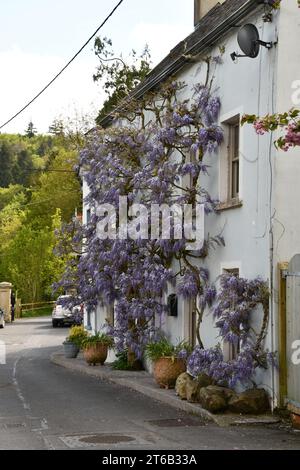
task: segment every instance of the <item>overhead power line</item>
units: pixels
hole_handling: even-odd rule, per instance
[[[25,110],[38,98],[54,83],[57,79],[69,66],[78,56],[85,48],[89,43],[103,27],[113,15],[120,6],[125,0],[120,0],[117,4],[101,24],[97,29],[76,53],[66,64],[54,77],[51,81],[49,81],[45,87],[37,94],[24,106],[16,113],[9,119],[0,126],[0,130],[1,129],[11,122]]]

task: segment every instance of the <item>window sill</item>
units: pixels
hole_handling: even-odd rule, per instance
[[[219,212],[237,208],[241,208],[243,205],[243,201],[242,201],[238,199],[234,199],[224,202],[218,204],[216,210]]]

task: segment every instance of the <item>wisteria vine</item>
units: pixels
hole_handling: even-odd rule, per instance
[[[202,248],[196,252],[188,249],[189,239],[174,240],[114,239],[100,240],[97,236],[97,225],[100,219],[96,212],[99,205],[110,204],[117,208],[120,196],[126,196],[129,202],[139,201],[148,207],[152,204],[181,204],[204,204],[206,215],[215,213],[218,201],[210,196],[201,183],[202,179],[208,176],[209,166],[203,158],[212,157],[223,141],[223,131],[217,124],[221,103],[213,89],[212,80],[207,76],[206,82],[193,87],[191,100],[182,98],[186,84],[170,81],[154,94],[151,93],[142,100],[125,102],[121,113],[115,116],[115,124],[108,129],[98,129],[89,135],[86,147],[80,154],[80,166],[89,188],[89,195],[86,201],[93,213],[89,225],[82,227],[81,236],[84,252],[77,266],[77,270],[69,269],[61,284],[76,285],[78,293],[89,311],[95,310],[100,302],[107,305],[114,304],[115,322],[110,328],[118,350],[129,350],[137,359],[141,357],[147,343],[155,331],[155,318],[163,316],[167,309],[162,299],[170,284],[175,286],[179,295],[189,298],[202,297],[201,307],[198,311],[198,342],[203,345],[200,336],[201,316],[206,305],[210,305],[215,292],[209,283],[209,272],[201,266],[201,262],[208,254],[210,247],[224,245],[224,239],[220,234],[206,239]],[[219,60],[213,60],[217,67]]]
[[[261,332],[257,337],[255,343],[251,343],[250,311],[263,301],[261,297],[265,285],[261,280],[251,281],[221,278],[221,291],[218,295],[215,286],[211,284],[209,273],[203,263],[211,247],[225,246],[225,242],[221,234],[207,237],[201,249],[192,251],[189,247],[190,240],[183,238],[179,240],[123,239],[118,238],[102,240],[97,235],[97,226],[101,219],[97,212],[99,205],[109,204],[118,209],[119,196],[126,196],[129,202],[139,201],[149,208],[152,204],[180,204],[204,204],[206,215],[216,214],[218,201],[207,192],[202,180],[209,175],[209,161],[218,150],[223,140],[223,131],[217,124],[221,103],[213,88],[208,65],[208,72],[205,83],[193,86],[191,99],[183,99],[184,83],[171,81],[139,101],[129,100],[115,118],[115,123],[108,129],[98,129],[89,134],[86,145],[80,155],[80,169],[89,188],[89,194],[85,202],[92,210],[91,220],[77,232],[73,240],[77,246],[80,241],[82,245],[82,255],[77,263],[72,260],[59,286],[76,286],[78,294],[89,312],[95,311],[99,304],[114,306],[114,324],[109,325],[109,331],[114,337],[117,351],[127,351],[132,361],[141,358],[146,346],[157,331],[156,318],[163,319],[167,307],[162,299],[171,284],[183,298],[195,300],[197,316],[197,346],[189,360],[189,369],[195,376],[200,372],[209,373],[216,382],[234,386],[236,382],[250,379],[258,365],[266,365],[266,355],[262,348],[267,326],[266,308]],[[243,343],[244,348],[235,361],[225,362],[220,348],[205,350],[201,335],[201,328],[204,312],[215,304],[214,313],[222,338],[233,344],[238,340]],[[219,58],[213,63],[220,64]]]
[[[217,384],[234,387],[239,383],[245,385],[254,384],[253,379],[255,372],[258,367],[267,369],[269,365],[275,363],[275,355],[264,350],[264,342],[266,337],[269,319],[269,290],[266,282],[259,278],[251,280],[236,277],[226,273],[220,279],[220,289],[216,298],[216,302],[212,310],[222,341],[242,349],[233,360],[225,361],[220,345],[210,349],[204,349],[197,346],[188,360],[188,368],[192,375],[196,377],[201,373],[207,373]],[[262,311],[261,327],[259,332],[255,332],[252,325],[252,313],[260,307]]]

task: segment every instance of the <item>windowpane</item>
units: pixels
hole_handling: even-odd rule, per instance
[[[240,130],[239,119],[235,122],[230,125],[230,132],[229,155],[230,183],[230,193],[229,195],[231,199],[239,197],[239,157],[240,149],[239,151],[240,137]]]
[[[234,198],[238,197],[239,193],[239,161],[233,161],[232,164],[232,198]]]
[[[89,224],[91,219],[91,211],[89,208],[86,213],[86,216],[87,224]]]
[[[235,125],[233,130],[234,136],[234,159],[239,159],[239,137],[240,139],[239,130],[239,125]]]

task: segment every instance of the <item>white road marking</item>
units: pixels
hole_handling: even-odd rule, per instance
[[[20,358],[19,358],[14,362],[13,371],[13,375],[12,380],[13,378],[13,383],[16,389],[17,395],[21,402],[25,410],[30,410],[30,406],[26,401],[22,393],[17,380],[17,367],[18,363],[20,360]]]
[[[16,390],[17,395],[22,404],[25,411],[27,411],[26,416],[28,420],[33,419],[28,412],[31,410],[30,404],[26,402],[24,395],[23,395],[17,379],[17,367],[19,362],[21,358],[18,358],[14,363],[13,369],[12,380]],[[40,421],[40,428],[32,429],[31,428],[31,432],[36,432],[40,437],[43,441],[46,448],[46,449],[51,450],[55,450],[55,449],[46,436],[43,435],[42,431],[48,430],[49,428],[46,418],[42,418]]]

